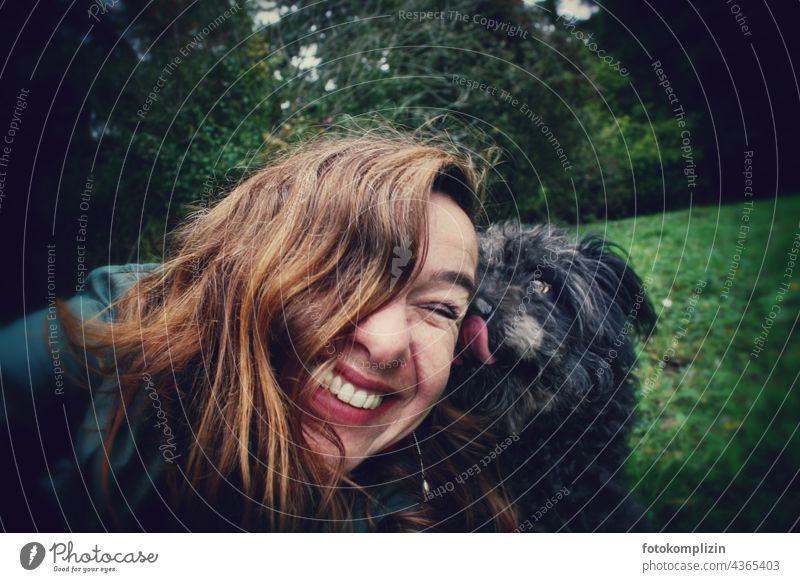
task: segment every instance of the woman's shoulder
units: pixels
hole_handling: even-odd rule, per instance
[[[67,343],[62,321],[54,301],[40,310],[26,314],[0,330],[0,376],[4,397],[0,402],[0,430],[13,434],[17,444],[31,438],[30,445],[42,446],[48,464],[31,462],[26,479],[28,495],[46,508],[66,517],[67,508],[71,513],[70,527],[79,523],[81,516],[95,514],[94,506],[103,507],[97,502],[102,473],[101,461],[105,452],[102,429],[109,417],[114,393],[113,377],[97,378],[89,369],[85,351],[71,349]],[[90,270],[65,303],[70,312],[83,320],[89,319],[112,304],[141,277],[158,269],[159,263],[108,265]],[[150,477],[157,474],[157,460],[146,458],[136,467],[137,454],[131,434],[141,430],[135,422],[123,432],[127,438],[117,443],[110,454],[116,483],[125,483],[129,505],[144,499]],[[100,388],[90,395],[81,381],[85,376],[92,379],[90,386]],[[61,507],[60,495],[70,499],[68,506]],[[11,470],[5,460],[0,460],[0,470]],[[150,472],[142,473],[142,463],[146,463]]]
[[[101,266],[89,271],[83,283],[77,287],[79,295],[89,295],[102,304],[109,305],[118,299],[122,294],[142,277],[157,271],[161,267],[161,263],[128,263],[126,264]]]
[[[62,394],[62,384],[65,380],[64,372],[76,373],[70,351],[66,349],[64,331],[55,300],[51,300],[44,308],[24,314],[16,320],[0,328],[0,369],[6,390],[12,384],[30,390],[32,386],[50,387],[57,394]],[[120,265],[107,265],[90,270],[74,289],[75,294],[65,300],[64,304],[72,314],[84,321],[103,311],[115,301],[142,276],[153,272],[160,267],[160,263],[129,263]]]

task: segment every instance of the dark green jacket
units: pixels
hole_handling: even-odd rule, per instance
[[[0,424],[3,476],[12,476],[14,491],[0,504],[0,517],[6,530],[91,531],[224,531],[240,529],[223,508],[215,507],[198,496],[191,504],[191,515],[176,513],[170,503],[166,483],[167,463],[179,466],[187,458],[186,441],[167,440],[153,413],[158,407],[144,379],[140,399],[127,409],[127,417],[110,450],[109,497],[102,489],[102,461],[106,452],[102,436],[119,390],[117,377],[88,376],[89,390],[73,382],[70,378],[85,377],[91,361],[86,354],[68,351],[53,300],[46,308],[26,316],[0,331]],[[82,291],[67,301],[70,310],[84,321],[105,309],[142,275],[158,268],[159,264],[132,264],[97,268],[88,274]],[[418,502],[396,485],[383,489],[371,511],[376,517],[412,507]],[[366,531],[365,520],[356,519],[353,524],[354,531]],[[233,482],[226,498],[242,499]],[[102,316],[106,321],[111,315],[108,311]],[[180,434],[180,426],[169,429]]]

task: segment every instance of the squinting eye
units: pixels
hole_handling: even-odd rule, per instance
[[[533,291],[540,294],[545,294],[549,292],[551,288],[550,284],[547,283],[538,279],[534,279],[530,284]]]
[[[439,304],[424,305],[423,308],[431,312],[450,320],[454,320],[458,319],[458,314],[455,307],[442,303],[437,303]]]

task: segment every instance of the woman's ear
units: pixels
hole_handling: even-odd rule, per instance
[[[492,354],[489,345],[489,336],[486,322],[480,316],[474,315],[470,315],[462,322],[456,347],[453,365],[461,365],[467,361],[473,360],[485,365],[489,365],[495,363],[496,359]]]

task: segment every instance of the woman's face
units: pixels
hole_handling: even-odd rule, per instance
[[[478,258],[476,233],[470,219],[453,200],[446,195],[433,193],[429,206],[428,252],[415,283],[383,307],[358,323],[352,334],[335,343],[335,373],[318,379],[319,385],[312,399],[312,415],[330,422],[345,446],[345,468],[350,471],[366,458],[386,448],[407,436],[417,427],[442,395],[448,380],[460,327],[474,284]],[[309,433],[312,448],[324,454],[339,456],[332,444],[312,429]],[[393,268],[404,268],[406,258],[400,248]]]

